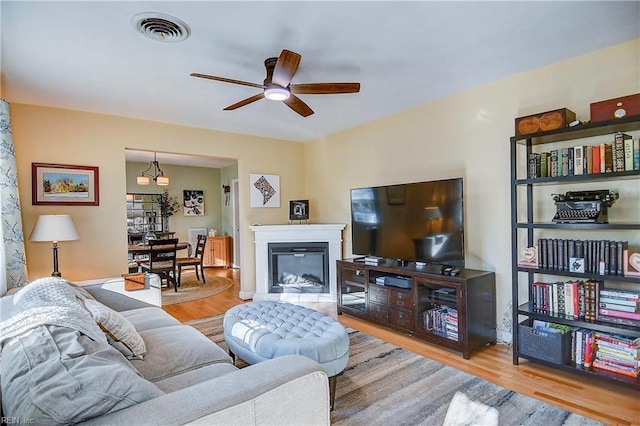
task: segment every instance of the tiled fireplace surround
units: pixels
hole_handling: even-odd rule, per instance
[[[337,302],[337,284],[336,261],[342,258],[342,231],[346,224],[293,224],[291,225],[257,225],[249,227],[255,233],[256,291],[253,297],[254,301],[264,300],[294,303],[299,302]],[[329,278],[329,293],[269,293],[269,262],[268,243],[299,243],[301,242],[319,242],[328,244]]]

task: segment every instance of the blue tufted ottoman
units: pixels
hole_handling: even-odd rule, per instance
[[[335,398],[336,376],[342,372],[347,365],[349,354],[349,338],[345,328],[339,322],[312,309],[288,303],[265,301],[258,301],[235,306],[225,313],[223,323],[224,337],[232,357],[237,356],[249,364],[253,364],[284,355],[297,354],[309,357],[322,365],[329,379],[331,408]]]

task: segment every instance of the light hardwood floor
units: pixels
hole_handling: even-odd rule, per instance
[[[460,354],[422,342],[410,336],[344,315],[337,315],[336,304],[322,303],[306,305],[337,319],[344,325],[389,342],[405,349],[497,384],[514,391],[560,407],[566,410],[612,425],[640,425],[640,391],[598,380],[583,377],[534,364],[522,359],[519,365],[513,366],[510,348],[502,345],[489,346],[479,352],[473,353],[470,360],[464,360]],[[206,274],[224,276],[234,279],[235,284],[223,293],[206,299],[163,307],[166,311],[182,322],[224,313],[227,309],[238,304],[248,302],[239,298],[239,270],[231,269],[206,269]]]

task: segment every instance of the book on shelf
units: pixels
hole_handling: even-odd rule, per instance
[[[624,300],[629,300],[636,301],[640,300],[640,291],[626,290],[619,289],[613,288],[605,288],[600,291],[600,295],[604,297],[608,297],[617,298]]]
[[[615,158],[614,171],[618,172],[626,170],[626,160],[627,154],[625,151],[625,141],[627,140],[631,141],[631,149],[632,147],[632,139],[631,135],[626,134],[622,132],[617,132],[614,136],[614,144]],[[632,152],[629,152],[630,159],[632,160]]]
[[[632,377],[638,377],[638,373],[637,369],[626,369],[623,367],[616,364],[605,362],[601,360],[596,359],[593,363],[594,368],[608,371]]]
[[[613,153],[612,144],[606,144],[605,142],[604,147],[604,154],[605,152],[604,159],[604,173],[609,173],[614,171],[613,157]]]
[[[559,152],[559,162],[560,160],[559,168],[559,172],[561,172],[561,176],[568,176],[569,174],[569,149],[567,148],[561,148]]]
[[[600,152],[599,146],[594,146],[596,147],[592,147],[592,173],[598,173],[598,175],[601,171],[601,167]]]
[[[541,152],[540,155],[540,173],[539,177],[547,177],[548,175],[548,153],[546,152]]]
[[[584,172],[587,174],[592,174],[593,172],[593,147],[591,146],[584,146],[585,156],[585,161]]]
[[[640,170],[640,138],[637,138],[633,140],[633,164],[634,170]]]
[[[637,377],[640,370],[640,338],[621,335],[611,333],[595,332],[595,343],[596,349],[593,367],[633,377]]]
[[[603,316],[610,317],[626,319],[636,321],[638,322],[638,325],[640,325],[640,313],[633,312],[629,312],[618,310],[602,308],[598,309],[599,318]]]
[[[640,349],[640,337],[634,337],[611,333],[598,332],[596,336],[599,342],[605,342],[609,343],[618,347],[633,348]]]
[[[634,162],[633,155],[634,157],[633,146],[634,143],[633,138],[629,137],[629,138],[624,139],[624,161],[625,171],[630,171],[634,170]]]
[[[551,151],[551,177],[555,177],[562,176],[558,174],[558,151],[559,150],[555,149]]]
[[[583,146],[579,145],[574,147],[573,148],[573,158],[574,162],[573,165],[573,169],[574,175],[582,175],[584,166],[584,150]]]
[[[614,303],[600,300],[598,307],[600,308],[620,311],[634,313],[640,313],[640,305],[627,305]]]
[[[541,157],[539,153],[530,153],[528,160],[528,179],[536,178],[540,176],[540,163]]]

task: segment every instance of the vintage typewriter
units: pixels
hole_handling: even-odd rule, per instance
[[[615,200],[619,198],[619,194],[615,192],[607,190],[594,190],[592,191],[570,191],[565,194],[552,194],[557,210],[552,222],[565,223],[608,223],[607,209],[612,206]]]

